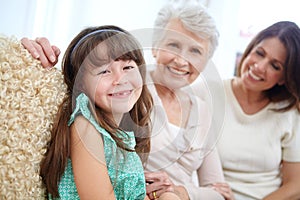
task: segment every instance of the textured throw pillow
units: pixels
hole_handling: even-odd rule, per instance
[[[63,100],[66,89],[61,71],[55,68],[49,70],[42,67],[39,61],[33,58],[28,51],[24,49],[20,42],[17,38],[0,35],[0,133],[0,199],[45,199],[45,190],[39,175],[40,167],[40,163],[47,149],[47,144],[50,139],[50,133],[57,110],[59,105]]]

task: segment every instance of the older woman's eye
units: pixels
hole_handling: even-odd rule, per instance
[[[179,45],[176,43],[169,43],[168,46],[170,47],[179,48]]]
[[[191,51],[193,53],[200,54],[201,55],[202,54],[200,50],[196,48],[192,48]]]

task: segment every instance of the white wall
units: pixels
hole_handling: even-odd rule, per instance
[[[236,50],[237,46],[237,41],[239,30],[238,24],[240,0],[211,0],[209,6],[209,10],[215,20],[220,33],[219,45],[212,59],[213,62],[216,66],[218,70],[221,77],[223,78],[232,77],[234,71],[235,55]]]
[[[26,0],[22,1],[16,0],[0,0],[0,33],[7,35],[15,35],[19,37],[22,36],[27,35],[31,35],[33,28],[35,14],[36,6],[36,1],[34,0]]]
[[[63,52],[73,37],[83,28],[90,25],[96,25],[113,24],[118,25],[128,30],[133,30],[152,27],[158,10],[164,4],[169,1],[179,1],[177,0],[0,0],[0,33],[7,35],[14,35],[20,38],[24,37],[35,38],[39,36],[45,36],[54,44],[60,47]],[[291,0],[285,0],[283,5],[281,0],[253,0],[249,1],[245,0],[198,0],[208,5],[208,10],[215,20],[220,33],[220,39],[218,48],[213,58],[213,62],[216,66],[222,78],[232,77],[234,70],[236,51],[243,51],[246,45],[252,37],[240,37],[240,30],[253,31],[253,35],[259,30],[276,21],[281,20],[291,20],[296,22],[300,20],[298,16],[299,1]],[[150,56],[146,52],[146,58]]]
[[[1,4],[0,21],[0,32],[9,35],[15,35],[19,38],[25,37],[34,38],[41,36],[45,36],[54,44],[60,47],[63,52],[73,37],[84,27],[91,25],[116,24],[128,30],[132,30],[146,28],[151,28],[159,8],[169,0],[112,0],[108,1],[90,0],[21,0],[0,0]],[[226,4],[224,0],[198,0],[208,6],[208,10],[214,17],[220,30],[221,36],[220,44],[214,60],[217,65],[221,66],[220,71],[221,74],[232,74],[232,70],[224,70],[226,66],[230,68],[234,55],[227,56],[234,50],[234,46],[230,45],[231,49],[226,48],[227,42],[223,39],[233,38],[232,33],[236,31],[231,27],[228,31],[228,26],[235,26],[235,22],[227,24],[226,21],[232,21],[231,18],[236,18],[237,12],[230,11],[232,4]],[[149,52],[146,52],[146,58],[150,59],[151,56]],[[223,55],[226,59],[218,59]],[[234,4],[239,0],[234,0]],[[217,61],[222,60],[222,62]]]
[[[108,24],[112,24],[120,26],[128,30],[153,27],[154,20],[159,8],[169,0],[112,0],[108,1],[98,0],[17,0],[0,0],[1,5],[0,18],[0,32],[9,36],[14,35],[20,38],[24,37],[35,38],[41,36],[45,36],[54,44],[60,47],[63,53],[73,37],[86,26],[92,26]]]

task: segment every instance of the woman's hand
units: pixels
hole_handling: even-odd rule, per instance
[[[220,193],[226,200],[235,200],[233,193],[231,189],[231,188],[228,183],[214,183],[213,185],[212,183],[212,188],[216,191]]]
[[[22,45],[30,52],[33,57],[40,60],[43,67],[47,68],[52,67],[58,62],[58,58],[60,54],[60,49],[57,47],[53,45],[51,45],[48,39],[44,37],[38,38],[34,39],[36,40],[31,40],[25,37],[26,38],[22,38],[21,41]]]
[[[159,172],[145,172],[145,177],[147,185],[146,186],[146,192],[150,199],[156,199],[160,197],[163,193],[168,192],[174,192],[174,185],[171,180],[170,181],[168,174],[165,172],[161,171]]]

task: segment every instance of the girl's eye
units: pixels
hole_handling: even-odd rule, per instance
[[[108,70],[102,70],[104,71],[100,71],[98,74],[98,75],[102,75],[107,74],[111,71]]]
[[[132,66],[128,65],[129,66],[124,66],[123,70],[124,69],[125,70],[129,70],[134,68],[136,67]]]

